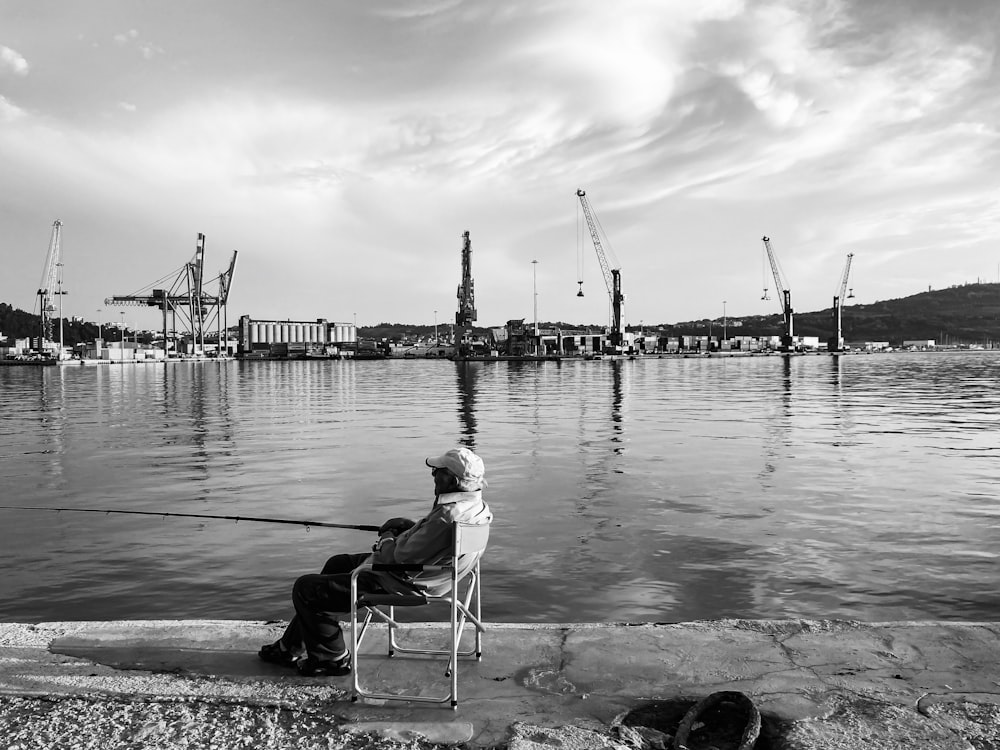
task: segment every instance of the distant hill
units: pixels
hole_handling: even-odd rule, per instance
[[[849,341],[887,341],[893,346],[905,340],[933,339],[940,344],[981,344],[1000,341],[1000,284],[977,283],[951,287],[865,305],[846,305],[842,311],[843,335]],[[39,317],[0,302],[0,334],[13,338],[37,337],[40,324]],[[779,335],[782,331],[782,315],[775,313],[761,316],[735,316],[727,319],[727,335]],[[434,336],[434,326],[397,323],[381,323],[376,326],[362,327],[358,334],[366,338],[397,340]],[[823,342],[833,334],[832,307],[824,310],[794,313],[794,330],[797,335],[818,336]],[[717,318],[643,326],[647,330],[660,330],[666,335],[706,335],[710,328],[716,337],[722,333],[723,318]],[[96,338],[97,323],[67,323],[63,327],[64,342],[69,345]],[[584,324],[546,322],[539,325],[546,327],[585,328]],[[438,333],[443,337],[450,335],[450,326],[438,325]],[[484,334],[486,327],[475,327],[475,334]]]
[[[902,341],[932,339],[939,344],[984,344],[988,341],[1000,342],[1000,284],[977,283],[924,292],[907,297],[876,302],[868,305],[851,305],[849,299],[841,312],[843,335],[847,341],[887,341],[892,345],[899,345]],[[816,336],[823,342],[833,334],[832,306],[823,310],[812,312],[795,312],[793,319],[795,335]],[[729,335],[779,335],[782,331],[782,317],[779,312],[772,315],[735,318],[743,325],[728,330]],[[677,330],[697,326],[702,333],[708,320],[673,324],[670,329]],[[714,330],[722,322],[722,318],[712,320]]]
[[[40,316],[17,309],[5,303],[0,303],[0,339],[5,336],[9,339],[20,339],[39,336],[40,331]],[[67,319],[63,325],[63,341],[68,348],[84,341],[93,341],[98,335],[98,323],[72,322]],[[57,341],[59,337],[58,323],[57,321],[53,336]],[[108,331],[109,327],[105,326],[102,332],[107,339],[111,335]],[[115,336],[121,335],[116,331]]]

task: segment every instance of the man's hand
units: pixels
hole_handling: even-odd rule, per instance
[[[380,537],[388,534],[394,537],[414,526],[416,522],[406,518],[398,517],[387,520],[379,529],[378,533]]]

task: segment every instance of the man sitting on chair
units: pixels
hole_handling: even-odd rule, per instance
[[[452,556],[454,523],[490,524],[493,516],[481,493],[486,486],[484,464],[480,457],[467,448],[461,447],[425,460],[434,478],[435,500],[429,513],[417,522],[404,518],[391,518],[380,527],[378,540],[370,553],[341,554],[330,557],[319,574],[308,574],[297,579],[291,592],[295,614],[279,640],[260,649],[259,656],[265,661],[295,668],[302,676],[342,676],[351,672],[351,655],[346,645],[339,619],[348,617],[351,608],[350,581],[352,570],[365,563],[432,565]],[[447,571],[420,572],[370,571],[359,576],[359,589],[368,593],[411,593],[419,590],[438,596],[448,591],[452,579]]]

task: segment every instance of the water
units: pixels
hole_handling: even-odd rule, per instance
[[[997,620],[1000,514],[995,491],[1000,474],[1000,353],[955,353],[522,363],[380,362],[238,362],[100,367],[0,368],[0,464],[4,504],[283,517],[356,524],[424,513],[431,502],[432,479],[422,459],[460,443],[484,456],[496,523],[484,565],[484,609],[488,620],[513,622],[674,621],[728,617]],[[177,618],[287,619],[291,582],[338,551],[364,551],[373,540],[367,532],[184,518],[0,510],[0,621]]]

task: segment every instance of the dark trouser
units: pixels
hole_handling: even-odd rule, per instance
[[[292,590],[292,598],[295,614],[281,638],[286,648],[295,651],[304,646],[309,656],[320,661],[335,660],[347,650],[339,619],[349,617],[351,605],[350,590],[351,572],[368,557],[368,553],[336,555],[328,559],[320,574],[307,574],[297,579]],[[359,590],[371,592],[383,589],[363,575],[359,579]]]

